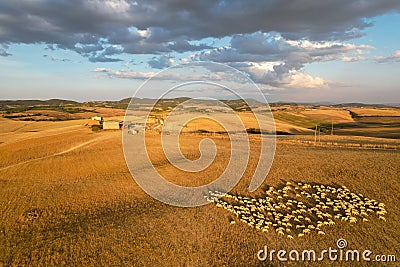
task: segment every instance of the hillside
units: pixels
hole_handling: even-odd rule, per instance
[[[341,135],[366,136],[400,139],[400,108],[390,107],[382,105],[376,105],[356,103],[323,105],[299,103],[272,103],[269,111],[262,103],[252,99],[245,99],[262,114],[268,115],[271,111],[274,117],[277,134],[313,134],[316,128],[324,134],[330,134],[333,128],[334,134]],[[89,119],[93,116],[111,117],[124,116],[126,109],[131,101],[131,97],[116,101],[92,101],[80,103],[75,101],[58,99],[42,100],[0,100],[0,116],[6,119],[25,121],[61,121],[83,119]],[[215,100],[195,100],[185,97],[169,99],[160,99],[155,105],[152,111],[153,117],[164,118],[177,106],[190,100],[190,105],[186,107],[188,111],[205,115],[221,105]],[[221,102],[240,114],[247,128],[259,129],[254,117],[247,115],[251,113],[250,108],[243,99],[221,100]],[[155,100],[147,98],[134,98],[135,108],[143,112],[147,112]],[[185,129],[189,131],[201,128],[205,131],[215,131],[207,128],[207,123],[203,124],[197,121],[202,125]]]

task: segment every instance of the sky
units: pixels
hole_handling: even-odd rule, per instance
[[[269,102],[283,101],[304,102],[330,102],[337,103],[354,102],[399,104],[400,98],[400,1],[396,0],[295,0],[268,0],[264,1],[220,0],[189,1],[183,0],[146,1],[116,0],[13,0],[0,0],[0,99],[45,99],[58,98],[82,101],[97,100],[117,100],[132,96],[145,80],[161,71],[171,67],[192,62],[207,61],[225,64],[242,72],[260,88]],[[157,88],[146,90],[141,97],[157,97]]]

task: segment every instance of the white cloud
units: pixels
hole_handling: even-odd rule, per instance
[[[144,80],[155,77],[154,78],[159,80],[163,80],[186,81],[195,81],[204,78],[204,76],[201,77],[193,75],[194,76],[189,76],[178,73],[173,73],[169,72],[165,73],[161,72],[160,73],[156,72],[143,72],[139,71],[119,70],[114,70],[106,68],[96,68],[91,72],[99,73],[103,75],[98,77],[120,78]]]
[[[137,30],[137,32],[141,37],[146,38],[150,36],[151,32],[149,29],[145,29],[147,30]]]
[[[112,71],[111,69],[107,68],[96,68],[91,71],[93,72],[105,72],[106,73]]]
[[[286,79],[284,80],[284,84],[286,81],[286,86],[284,87],[291,88],[297,88],[316,89],[325,89],[329,87],[328,84],[323,78],[319,77],[313,77],[310,75],[301,72],[295,71],[291,72],[290,72]]]
[[[350,62],[363,61],[368,60],[364,57],[360,56],[353,57],[343,56],[341,60],[344,62]]]
[[[378,63],[391,63],[400,62],[400,50],[397,50],[392,54],[388,56],[384,57],[385,56],[376,56],[375,59]]]
[[[86,2],[86,3],[90,9],[91,8],[95,10],[99,10],[104,13],[124,13],[128,12],[131,6],[129,2],[125,0],[93,0]]]
[[[276,62],[272,62],[254,63],[248,63],[250,64],[238,68],[248,73],[249,73],[250,77],[255,83],[267,85],[271,86],[272,89],[322,89],[329,88],[328,82],[320,77],[314,77],[301,71],[296,70],[291,68],[285,69],[284,63]]]
[[[275,88],[327,88],[329,83],[320,77],[313,77],[303,72],[305,64],[317,62],[338,61],[351,62],[365,60],[362,55],[367,53],[374,47],[363,45],[357,45],[334,41],[287,40],[278,34],[272,34],[257,32],[250,34],[233,35],[230,46],[221,47],[206,51],[197,53],[196,58],[202,60],[208,60],[226,63],[247,73],[255,82],[271,86]]]

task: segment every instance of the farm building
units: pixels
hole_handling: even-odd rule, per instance
[[[109,130],[118,129],[116,130],[120,129],[120,122],[118,121],[113,120],[111,121],[104,121],[103,124],[103,130]]]
[[[95,116],[91,118],[91,120],[98,121],[102,122],[103,121],[103,117],[97,116]]]

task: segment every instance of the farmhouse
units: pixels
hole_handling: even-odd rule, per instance
[[[104,121],[103,124],[103,130],[111,130],[116,129],[116,130],[120,129],[120,122],[115,120],[112,120],[108,121]]]
[[[103,117],[97,116],[95,116],[91,118],[91,120],[98,121],[102,122],[103,121]]]

